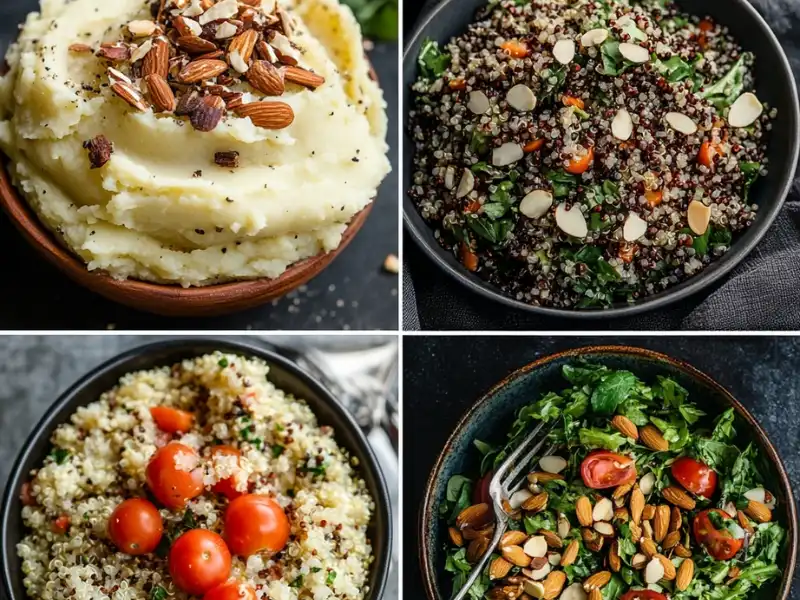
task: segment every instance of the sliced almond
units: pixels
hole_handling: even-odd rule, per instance
[[[749,500],[753,500],[767,506],[770,510],[774,510],[777,504],[774,496],[763,488],[755,488],[745,493],[744,496]]]
[[[553,49],[553,55],[556,60],[563,65],[569,64],[574,58],[576,50],[574,41],[570,39],[563,39],[556,42]]]
[[[521,112],[526,112],[531,111],[536,107],[537,99],[532,90],[527,85],[519,84],[511,88],[506,95],[506,101],[511,107]]]
[[[228,60],[230,64],[238,73],[243,74],[247,73],[250,68],[249,64],[241,55],[238,50],[231,52],[228,56]]]
[[[542,217],[548,212],[553,202],[553,196],[550,192],[543,190],[534,190],[526,195],[519,204],[519,211],[525,216],[533,219]]]
[[[551,572],[552,568],[548,561],[544,565],[536,569],[530,570],[525,570],[524,574],[529,577],[535,581],[539,581],[542,580]]]
[[[588,226],[585,217],[577,204],[573,205],[571,209],[567,210],[564,203],[558,205],[555,213],[557,225],[562,231],[571,236],[578,238],[584,238],[588,233]]]
[[[460,181],[458,187],[456,194],[456,198],[462,198],[468,195],[474,188],[474,175],[470,169],[465,168]]]
[[[728,121],[731,126],[737,128],[747,127],[755,122],[761,115],[763,111],[763,106],[758,99],[753,93],[748,92],[741,95],[733,104],[730,109],[728,116]]]
[[[678,112],[669,112],[665,115],[665,119],[670,126],[675,130],[686,135],[691,135],[697,132],[698,128],[694,121],[685,114]]]
[[[534,598],[539,599],[543,599],[545,596],[545,588],[542,582],[534,581],[526,578],[523,582],[523,589],[525,593]]]
[[[492,159],[492,165],[498,167],[507,166],[516,162],[523,158],[524,153],[522,148],[518,143],[508,142],[493,150]]]
[[[595,504],[592,514],[593,521],[610,521],[613,517],[614,509],[612,501],[610,499],[603,497]]]
[[[487,96],[484,92],[477,90],[479,91],[473,91],[469,93],[469,99],[466,107],[473,113],[477,115],[485,114],[490,108],[490,102]]]
[[[641,553],[635,553],[631,559],[631,565],[634,569],[638,570],[643,568],[647,565],[648,560],[647,556]]]
[[[639,240],[647,232],[647,222],[640,217],[635,213],[631,212],[628,216],[623,227],[623,238],[627,241],[631,242]]]
[[[585,47],[590,47],[600,45],[608,38],[609,34],[608,30],[603,28],[595,28],[584,33],[581,38],[581,45]]]
[[[699,201],[693,200],[689,205],[687,213],[687,220],[690,228],[696,235],[703,235],[706,231],[710,222],[711,208]]]
[[[543,471],[554,474],[561,473],[567,466],[567,461],[562,457],[554,455],[540,457],[539,464]]]
[[[664,566],[658,558],[654,557],[647,564],[645,568],[644,578],[646,583],[650,584],[654,584],[661,580],[664,576]]]
[[[588,596],[587,592],[583,588],[582,584],[576,582],[567,587],[560,596],[560,600],[587,600]]]
[[[558,517],[557,524],[557,531],[560,538],[565,539],[568,535],[570,531],[571,527],[570,523],[567,517],[561,512]]]
[[[523,488],[515,492],[510,496],[509,501],[510,505],[513,510],[520,508],[523,503],[534,495],[528,490]]]
[[[153,44],[153,40],[147,40],[142,44],[138,47],[133,50],[130,59],[131,63],[135,63],[141,60],[149,53],[152,48]]]
[[[238,15],[239,8],[237,0],[223,0],[215,4],[199,17],[199,22],[201,25],[205,25],[214,21],[232,18]]]
[[[606,537],[610,537],[614,535],[614,527],[609,522],[601,521],[596,521],[593,526],[595,530],[600,534]]]
[[[624,141],[627,141],[631,136],[633,132],[633,123],[629,112],[625,108],[618,110],[612,121],[611,126],[612,135],[617,139]]]
[[[131,106],[141,111],[147,111],[147,106],[141,93],[130,84],[124,81],[120,81],[115,83],[111,86],[113,91],[121,98]]]
[[[551,566],[557,566],[561,564],[562,554],[554,552],[547,555],[548,561]]]
[[[545,537],[540,535],[535,535],[528,539],[528,540],[523,547],[524,552],[529,556],[535,558],[546,556],[547,550],[547,543]]]
[[[647,62],[650,57],[649,51],[640,45],[624,42],[619,44],[619,51],[624,58],[629,61],[636,64],[641,64]]]
[[[644,495],[649,495],[653,490],[655,483],[655,476],[652,472],[648,472],[640,479],[639,484],[639,488]]]
[[[137,37],[147,37],[153,35],[157,29],[156,23],[150,20],[136,20],[130,22],[127,27],[132,36]]]
[[[237,34],[238,30],[237,26],[230,22],[224,22],[217,27],[214,37],[217,40],[222,40],[231,38]]]

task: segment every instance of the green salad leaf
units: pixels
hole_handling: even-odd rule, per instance
[[[422,76],[429,79],[435,79],[439,77],[446,71],[450,64],[451,60],[451,56],[441,51],[437,42],[427,37],[424,41],[418,59],[418,63]]]

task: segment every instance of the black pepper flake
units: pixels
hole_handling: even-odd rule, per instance
[[[198,178],[202,177],[203,173],[202,170],[198,170],[194,172],[192,176],[194,178]]]
[[[195,233],[196,233],[199,235],[205,235],[205,231],[203,229],[197,228],[199,229],[195,229]]]

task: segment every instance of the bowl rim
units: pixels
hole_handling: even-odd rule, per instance
[[[405,229],[425,255],[451,278],[479,296],[506,306],[537,315],[582,321],[594,321],[610,318],[630,317],[670,306],[713,286],[743,261],[761,241],[779,214],[791,189],[800,154],[800,110],[796,80],[788,58],[775,34],[765,20],[747,0],[730,0],[737,3],[748,13],[755,26],[763,30],[769,43],[777,53],[779,60],[777,66],[789,82],[791,111],[787,116],[791,130],[792,149],[788,169],[777,197],[777,203],[768,211],[760,211],[757,219],[749,229],[754,231],[752,238],[745,242],[738,240],[725,255],[694,276],[673,287],[628,305],[617,305],[604,309],[565,309],[537,306],[514,299],[471,273],[452,264],[444,256],[445,250],[437,244],[427,224],[418,222],[421,218],[409,197],[407,189],[403,189],[403,220]],[[432,22],[440,18],[440,14],[457,4],[459,0],[440,0],[415,26],[411,35],[406,38],[403,54],[404,71],[410,61],[416,62],[416,56],[411,56],[411,49],[418,43]],[[408,115],[411,82],[403,75],[403,114]],[[407,117],[403,123],[402,137],[407,138]],[[402,165],[407,168],[406,157],[402,156]]]
[[[12,517],[12,504],[20,483],[26,476],[23,467],[33,453],[33,446],[44,430],[64,422],[58,418],[59,413],[79,395],[87,385],[110,372],[121,369],[137,359],[165,351],[184,351],[186,357],[197,356],[211,348],[243,356],[260,358],[270,365],[276,365],[312,389],[337,415],[354,438],[362,465],[360,469],[369,470],[375,482],[375,510],[373,520],[378,513],[386,525],[385,538],[380,548],[373,547],[373,555],[377,560],[372,568],[376,569],[376,586],[371,589],[368,597],[372,600],[380,600],[387,585],[392,560],[393,526],[390,511],[390,497],[383,472],[366,436],[350,413],[324,384],[295,363],[269,348],[243,341],[202,336],[179,339],[163,340],[142,344],[114,356],[89,370],[57,397],[34,427],[17,453],[7,480],[0,510],[0,539],[4,547],[9,534],[9,522]],[[9,600],[27,600],[28,596],[16,598],[11,581],[20,574],[12,571],[7,553],[2,552],[2,587]]]
[[[747,408],[729,391],[710,376],[687,362],[650,349],[626,345],[598,345],[569,349],[545,356],[514,370],[482,394],[467,410],[456,425],[438,456],[427,481],[418,518],[418,533],[420,541],[419,564],[426,594],[429,600],[440,600],[445,597],[437,593],[433,573],[437,567],[431,563],[428,540],[431,534],[428,524],[436,513],[434,492],[445,458],[463,430],[480,408],[489,402],[500,390],[529,373],[552,362],[563,359],[576,358],[586,355],[625,356],[644,358],[669,365],[714,390],[733,407],[737,414],[746,421],[766,451],[767,457],[777,470],[781,485],[786,496],[789,519],[787,526],[787,540],[788,544],[787,561],[783,570],[779,594],[775,596],[776,600],[788,600],[798,553],[798,517],[796,503],[787,471],[776,449],[766,433]]]

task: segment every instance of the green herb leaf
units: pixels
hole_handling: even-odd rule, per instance
[[[581,428],[579,431],[579,438],[581,444],[591,448],[602,448],[613,451],[617,450],[628,442],[628,439],[617,432],[611,432],[607,430],[598,429],[599,428]]]
[[[427,37],[423,43],[418,59],[418,64],[420,68],[422,76],[429,79],[435,79],[441,76],[449,66],[451,61],[450,55],[441,51],[437,42]]]
[[[68,450],[61,448],[54,448],[54,449],[51,455],[56,463],[60,465],[64,464],[70,456],[70,452]]]
[[[160,585],[156,585],[152,588],[149,596],[150,600],[164,600],[168,597],[168,593],[166,589]]]
[[[730,106],[742,93],[744,89],[745,59],[749,54],[743,53],[741,57],[737,60],[725,76],[712,85],[707,87],[696,94],[701,98],[709,100],[720,111]]]
[[[224,357],[218,361],[218,366],[221,368],[226,368],[229,364],[228,359]]]
[[[633,389],[636,382],[636,378],[633,373],[626,371],[614,371],[603,378],[592,394],[591,399],[592,408],[595,413],[602,415],[612,415],[616,410],[617,406],[625,400]]]
[[[338,572],[331,570],[328,574],[326,578],[326,585],[331,586],[334,582],[335,580]]]
[[[274,444],[271,449],[273,458],[277,458],[283,454],[285,447],[279,444]]]

